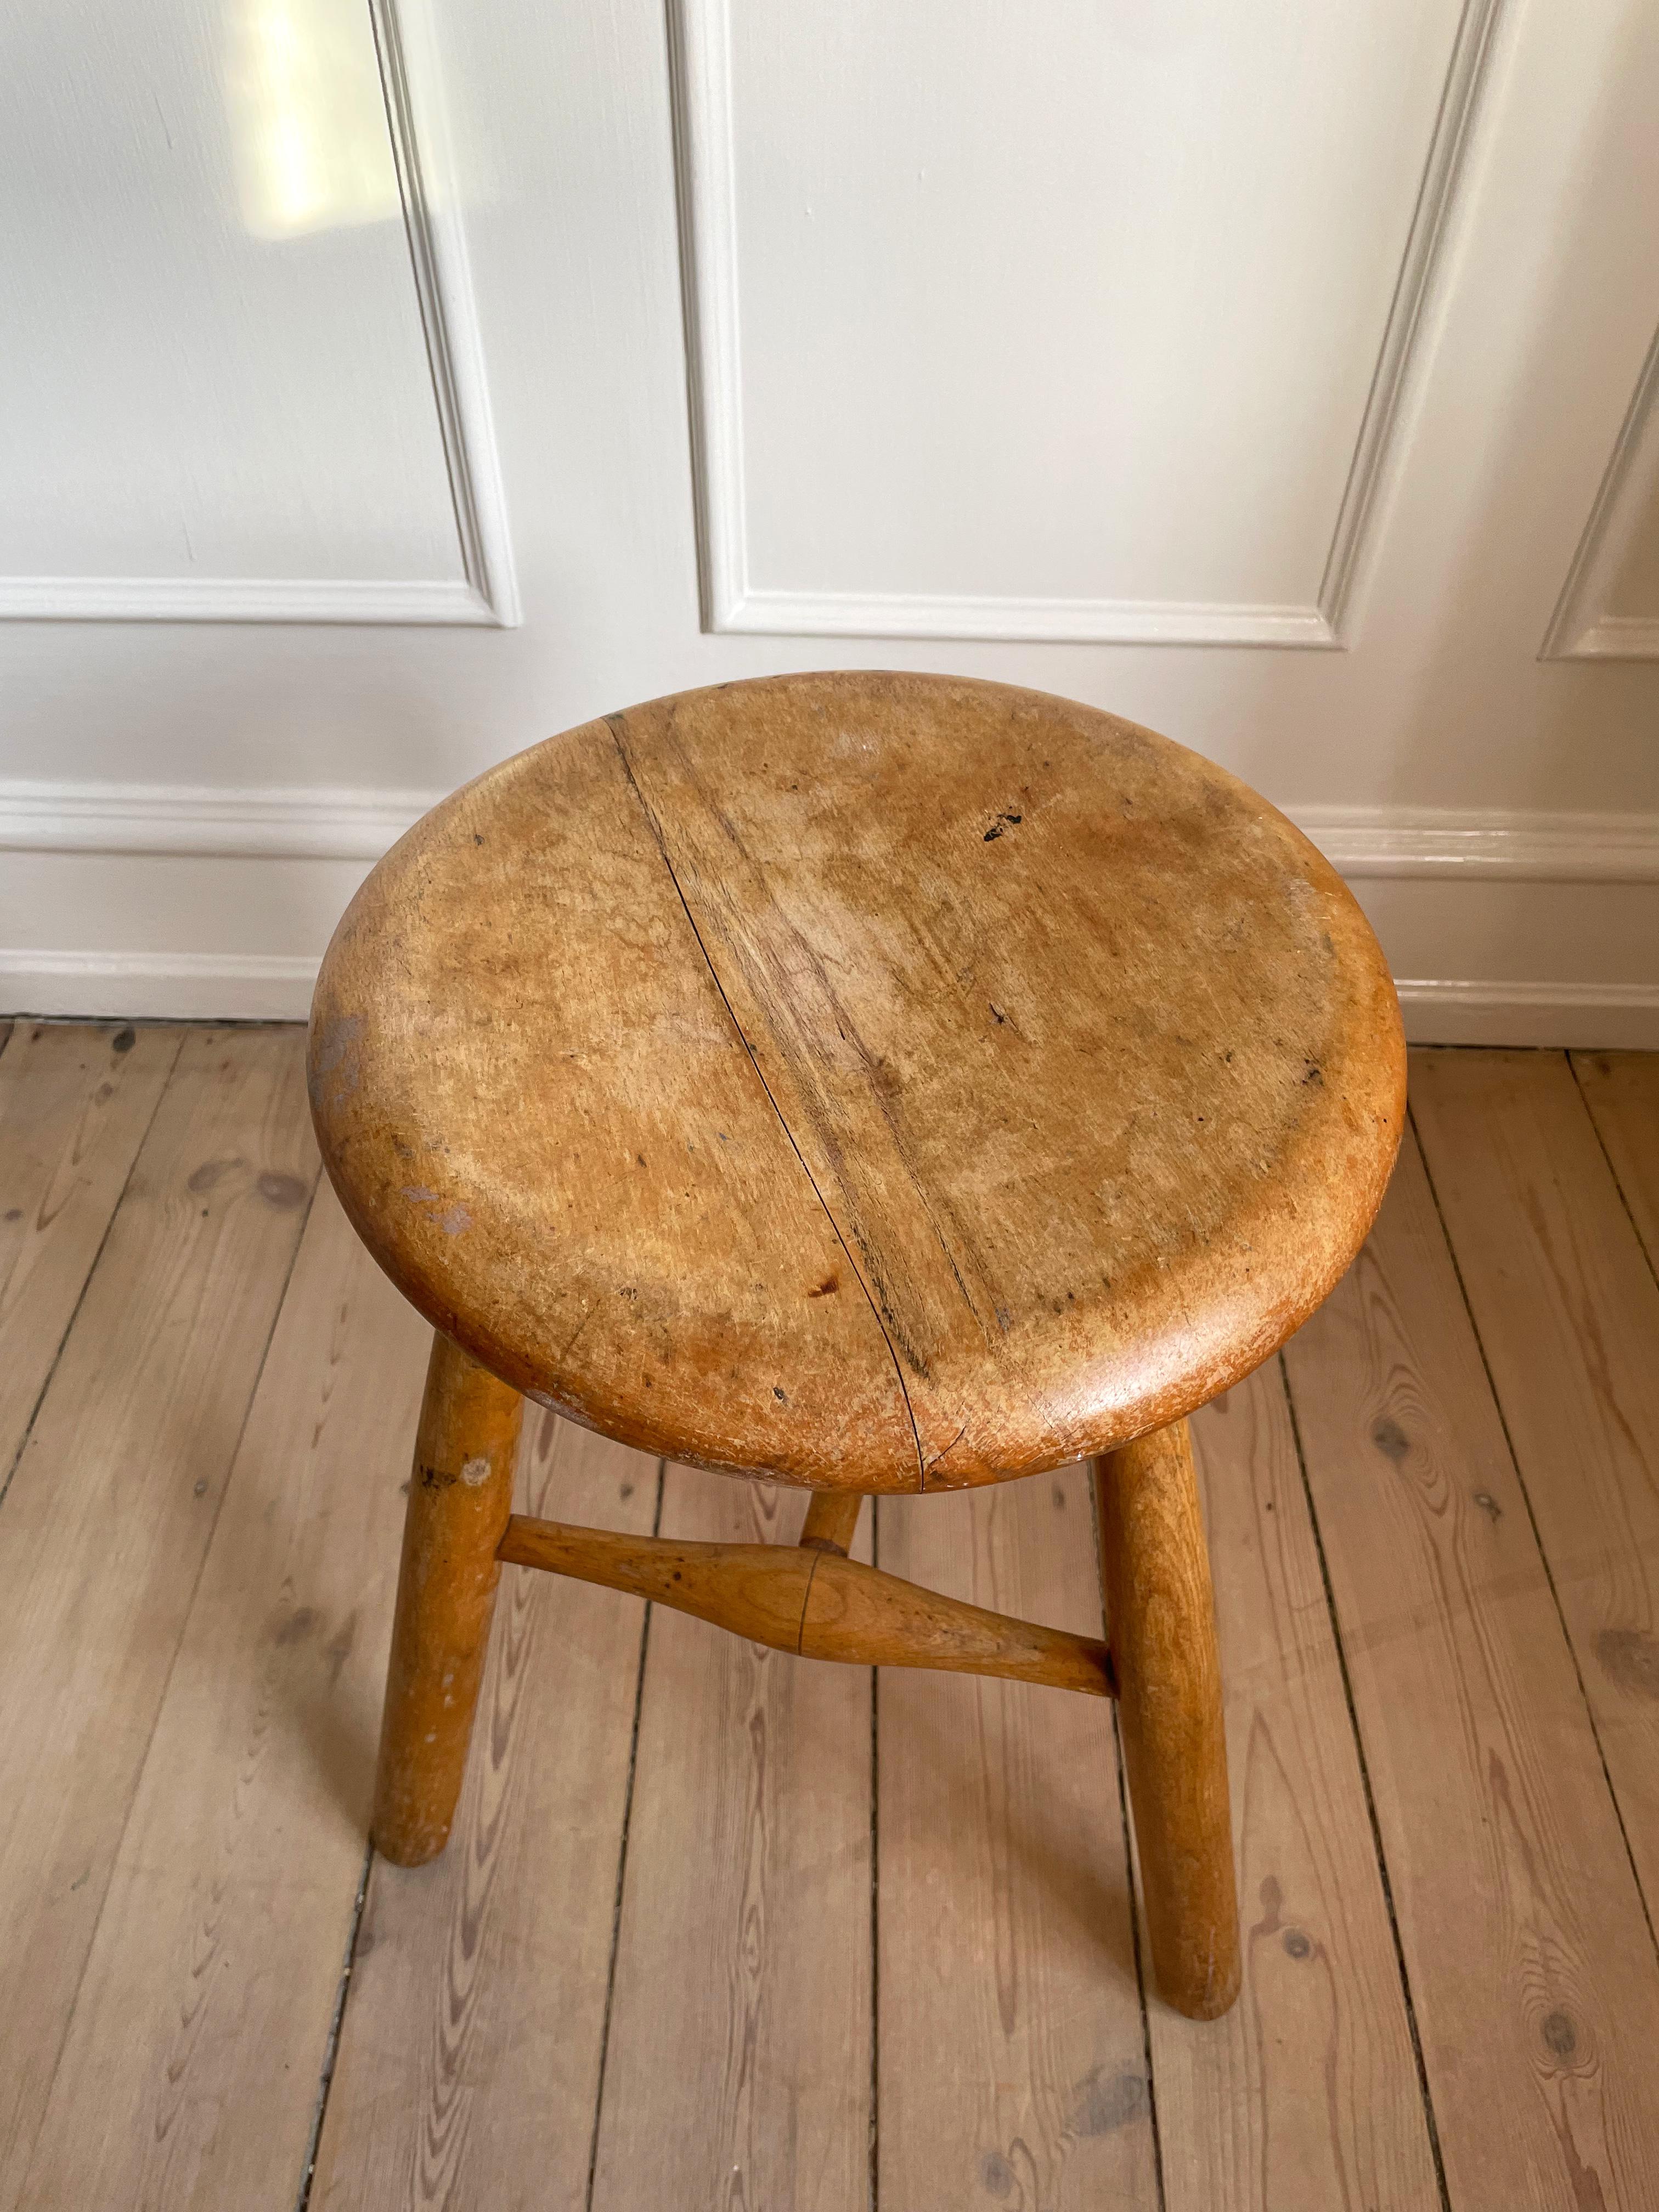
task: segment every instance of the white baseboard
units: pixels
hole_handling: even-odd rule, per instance
[[[1457,810],[1403,806],[1292,808],[1285,811],[1349,881],[1393,878],[1626,884],[1659,882],[1659,814],[1551,813],[1511,810]]]
[[[299,1020],[306,1013],[319,956],[359,867],[374,860],[440,796],[427,790],[325,787],[249,788],[0,781],[0,849],[29,856],[12,865],[32,872],[29,895],[13,901],[0,956],[0,1013]],[[1424,912],[1431,899],[1454,902],[1417,947],[1400,989],[1410,1036],[1419,1042],[1659,1048],[1659,982],[1608,981],[1594,950],[1580,955],[1591,973],[1560,982],[1468,975],[1491,957],[1492,935],[1459,922],[1500,886],[1596,886],[1587,896],[1640,901],[1643,933],[1658,947],[1659,816],[1399,808],[1291,808],[1292,817],[1349,879]],[[170,951],[149,944],[156,915],[167,915],[167,933],[213,949]],[[256,910],[238,895],[247,877],[229,860],[256,862],[264,890]],[[86,950],[59,950],[65,938],[97,933],[107,941]],[[1389,890],[1401,878],[1436,887],[1419,895]],[[1569,916],[1578,893],[1564,888],[1538,896],[1565,902]],[[47,940],[40,949],[16,941],[24,935]]]
[[[245,954],[0,950],[0,1012],[12,1016],[195,1019],[255,1019],[295,1021],[306,1019],[319,964],[318,957]]]
[[[1395,981],[1408,1039],[1413,1042],[1659,1050],[1659,985],[1400,978]]]

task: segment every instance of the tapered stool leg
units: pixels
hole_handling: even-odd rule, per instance
[[[429,1363],[410,1489],[376,1783],[372,1836],[379,1852],[398,1865],[418,1866],[443,1850],[460,1791],[499,1575],[495,1553],[510,1515],[514,1461],[524,1405],[521,1396],[438,1334]]]
[[[1095,1462],[1108,1636],[1119,1689],[1121,1728],[1152,1960],[1158,1988],[1167,2002],[1191,2018],[1213,2019],[1231,2006],[1240,1985],[1240,1949],[1221,1692],[1212,1582],[1187,1425],[1184,1419]]]

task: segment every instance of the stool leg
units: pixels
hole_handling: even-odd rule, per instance
[[[854,1539],[863,1500],[861,1492],[819,1491],[811,1496],[799,1542],[802,1547],[833,1552],[845,1557]]]
[[[380,1853],[399,1866],[420,1865],[443,1850],[459,1795],[499,1576],[495,1552],[510,1515],[514,1462],[524,1401],[441,1334],[436,1334],[428,1373],[410,1489],[376,1780],[372,1837]]]
[[[1212,2019],[1229,2009],[1240,1987],[1240,1951],[1222,1702],[1212,1583],[1187,1424],[1182,1420],[1094,1462],[1109,1641],[1119,1687],[1121,1727],[1152,1960],[1160,1994],[1189,2018]]]

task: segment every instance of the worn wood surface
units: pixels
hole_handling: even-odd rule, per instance
[[[1220,2021],[1192,2022],[1163,2004],[1149,2008],[1147,2026],[1158,2107],[1165,2212],[1440,2212],[1433,2155],[1338,1653],[1279,1366],[1273,1362],[1191,1420],[1215,1588],[1243,1927],[1243,1984],[1239,2001]]]
[[[301,1041],[293,1031],[191,1031],[134,1166],[4,1501],[0,1561],[0,1732],[6,1785],[0,1791],[0,1937],[8,1986],[29,1996],[0,2009],[0,2207],[16,2205],[161,1700],[312,1196],[318,1166],[305,1116]]]
[[[1659,1893],[1659,1289],[1572,1073],[1559,1057],[1540,1071],[1530,1054],[1480,1053],[1418,1057],[1414,1119],[1487,1362],[1499,1391],[1528,1510],[1536,1522],[1631,1850],[1651,1893]],[[1593,1364],[1575,1363],[1572,1347],[1583,1340],[1598,1346]]]
[[[30,2207],[98,2207],[100,2212],[291,2212],[311,2134],[332,2006],[355,1917],[395,1578],[400,1497],[430,1332],[380,1277],[325,1186],[311,1214],[126,1820],[21,2201]]]
[[[17,1024],[0,1056],[0,1487],[3,1486],[183,1040],[178,1028],[24,1023]]]
[[[1582,2206],[1630,2212],[1659,2201],[1659,2082],[1646,2055],[1659,2045],[1659,1963],[1569,1648],[1419,1156],[1408,1142],[1376,1230],[1348,1279],[1285,1350],[1291,1395],[1334,1590],[1452,2204],[1534,2212]],[[1580,1361],[1600,1357],[1586,1338]]]
[[[1392,988],[1370,930],[1334,871],[1280,816],[1226,773],[1133,725],[1049,696],[956,678],[849,672],[737,684],[630,709],[546,742],[456,793],[398,844],[357,895],[325,961],[313,1018],[313,1092],[325,1157],[354,1220],[414,1302],[504,1377],[641,1448],[823,1486],[891,1491],[974,1485],[1062,1462],[1168,1422],[1257,1364],[1326,1293],[1364,1234],[1399,1139],[1404,1060]]]
[[[416,1870],[373,1863],[310,2202],[317,2212],[404,2212],[525,2205],[543,2212],[584,2212],[593,2140],[641,1660],[642,1610],[606,1591],[548,1576],[510,1574],[503,1577],[465,1785],[448,1850]],[[655,1462],[543,1413],[532,1412],[520,1457],[520,1502],[529,1512],[571,1511],[642,1534],[653,1526],[659,1482]]]
[[[509,1517],[524,1401],[440,1334],[434,1339],[414,1452],[379,1752],[372,1831],[376,1850],[400,1867],[423,1864],[444,1848],[461,1789],[499,1577],[496,1548]]]
[[[514,1516],[501,1540],[501,1560],[574,1577],[643,1596],[771,1648],[808,1658],[865,1665],[910,1666],[1005,1676],[1102,1696],[1113,1694],[1112,1667],[1104,1642],[974,1607],[882,1572],[817,1545],[726,1544],[631,1536]]]
[[[595,2148],[592,2212],[635,2212],[642,2206],[790,2207],[792,2212],[843,2212],[867,2203],[872,2110],[872,1676],[860,1669],[814,1667],[654,1608],[651,1615],[605,2083]],[[668,1470],[662,1527],[674,1540],[791,1543],[801,1525],[800,1499],[770,1486],[733,1485],[692,1469]]]
[[[878,2203],[913,2212],[958,2212],[964,2204],[1148,2211],[1158,2203],[1153,2135],[1111,1708],[1029,1685],[892,1671],[878,1674]],[[879,1565],[990,1608],[1042,1609],[1080,1633],[1099,1631],[1101,1611],[1087,1473],[1079,1468],[969,1497],[882,1502],[878,1518]]]
[[[1240,1973],[1238,1923],[1224,1731],[1210,1567],[1188,1427],[1180,1422],[1093,1462],[1102,1577],[1109,1640],[1121,1703],[1120,1723],[1152,1964],[1159,1993],[1177,2010],[1194,2019],[1214,2019],[1235,2002]]]

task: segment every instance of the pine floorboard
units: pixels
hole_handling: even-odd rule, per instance
[[[306,1109],[301,1038],[276,1030],[188,1034],[133,1166],[40,1402],[0,1513],[0,1943],[6,1986],[27,1997],[0,2008],[0,2206],[27,2203],[22,2188],[146,1753],[311,1200],[318,1167]]]
[[[1409,1136],[1377,1224],[1358,1262],[1285,1352],[1291,1399],[1335,1601],[1451,2203],[1492,2212],[1547,2212],[1560,2205],[1635,2209],[1659,2202],[1659,2083],[1647,2055],[1659,2045],[1659,1966],[1578,1674],[1420,1156]]]
[[[1194,2023],[1156,2002],[1148,2009],[1169,2212],[1277,2212],[1281,2206],[1361,2207],[1371,2212],[1436,2212],[1439,2201],[1433,2153],[1357,1747],[1279,1363],[1273,1361],[1194,1418],[1194,1439],[1216,1588],[1245,1970],[1242,2000],[1220,2023]]]
[[[757,2212],[1645,2212],[1659,2201],[1659,1055],[1424,1051],[1413,1060],[1414,1133],[1367,1253],[1285,1353],[1194,1419],[1223,1652],[1246,1963],[1241,2003],[1223,2023],[1182,2021],[1148,1984],[1110,1709],[1028,1685],[794,1662],[605,1590],[506,1570],[467,1785],[449,1851],[413,1872],[375,1861],[363,1833],[423,1332],[316,1185],[296,1031],[17,1023],[0,1041],[0,2207],[621,2212],[662,2203]],[[891,1572],[1092,1633],[1101,1620],[1088,1481],[1066,1469],[1018,1485],[866,1509],[859,1547]],[[654,1462],[532,1409],[519,1475],[526,1507],[636,1532],[792,1541],[799,1497]]]
[[[24,2203],[290,2212],[312,2129],[332,2003],[351,1934],[395,1578],[404,1440],[414,1423],[426,1364],[428,1332],[378,1273],[325,1184],[313,1206],[154,1729],[23,2192]],[[251,2106],[261,2115],[256,2131],[240,2124]]]
[[[512,1567],[505,1569],[467,1781],[450,1846],[438,1861],[416,1870],[373,1863],[311,2199],[319,2207],[578,2208],[587,2201],[642,1639],[640,1605],[580,1583]],[[658,1463],[532,1408],[520,1464],[520,1510],[646,1533],[658,1505]],[[412,1423],[396,1440],[405,1460]]]
[[[1156,2154],[1110,1707],[1090,1697],[994,1679],[890,1668],[878,1677],[879,2028],[877,2201],[925,2212],[982,2202],[1030,2208],[1156,2207]],[[989,1608],[1098,1635],[1101,1613],[1089,1479],[1077,1468],[1018,1483],[927,1498],[881,1500],[878,1562],[884,1570]]]
[[[1583,1052],[1567,1056],[1621,1194],[1651,1267],[1659,1273],[1659,1054]]]
[[[673,1612],[653,1610],[649,1628],[592,2200],[596,2212],[666,2203],[783,2206],[822,2212],[862,2201],[867,2176],[872,2069],[871,1692],[869,1670],[794,1659]],[[795,1542],[805,1508],[800,1494],[674,1466],[666,1472],[661,1525],[664,1534],[702,1541]],[[854,1553],[867,1557],[869,1506]]]
[[[0,1049],[0,1491],[9,1480],[30,1420],[183,1042],[180,1029],[21,1023],[10,1029]]]
[[[1583,1094],[1563,1060],[1539,1068],[1532,1054],[1420,1056],[1413,1067],[1415,1121],[1532,1516],[1629,1846],[1650,1898],[1659,1896],[1659,1288]]]

